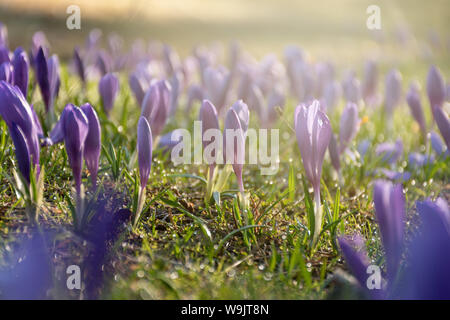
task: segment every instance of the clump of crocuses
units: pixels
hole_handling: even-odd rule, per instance
[[[328,117],[320,109],[320,104],[316,99],[310,106],[300,105],[296,108],[295,115],[295,129],[298,145],[301,155],[306,175],[313,187],[314,193],[314,214],[313,245],[317,241],[322,225],[322,212],[320,196],[320,183],[323,161],[326,150],[330,142],[332,131]]]

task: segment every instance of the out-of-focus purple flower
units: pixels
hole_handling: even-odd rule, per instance
[[[102,99],[103,106],[105,113],[109,115],[109,114],[112,109],[119,90],[119,80],[116,75],[112,74],[113,73],[108,73],[102,77],[99,83],[99,92]]]
[[[97,114],[92,106],[88,102],[80,107],[86,117],[88,121],[88,133],[86,137],[84,148],[84,158],[86,162],[86,165],[90,173],[93,187],[96,188],[96,183],[99,163],[99,159],[101,150],[101,129],[99,120]]]
[[[195,101],[201,102],[202,100],[203,102],[204,96],[203,89],[198,85],[193,85],[188,88],[187,96],[187,100],[186,111],[189,113]]]
[[[362,86],[362,94],[365,104],[373,107],[376,102],[377,98],[378,76],[378,66],[376,62],[370,60],[365,63],[364,72],[364,78]]]
[[[221,113],[221,111],[225,105],[228,97],[228,92],[230,87],[231,81],[231,73],[224,68],[220,69],[215,69],[211,67],[207,67],[203,74],[205,89],[206,97],[216,106],[219,113]]]
[[[0,64],[4,63],[5,62],[10,62],[9,51],[7,47],[0,45]]]
[[[331,110],[335,107],[341,96],[341,85],[336,81],[332,81],[326,85],[324,89],[323,98],[325,102],[325,105],[327,110]]]
[[[436,107],[441,108],[445,100],[445,88],[444,81],[440,72],[438,68],[434,66],[431,66],[428,73],[426,86],[427,88],[427,93],[429,100],[431,108],[432,110]]]
[[[140,183],[141,189],[144,189],[147,184],[148,179],[151,171],[152,157],[152,133],[150,125],[145,117],[141,116],[138,123],[137,136],[138,158],[140,178]]]
[[[8,47],[8,34],[7,27],[2,23],[0,23],[0,46]]]
[[[0,64],[0,81],[5,81],[11,84],[13,84],[14,80],[13,75],[13,67],[11,63],[9,62],[4,62]]]
[[[75,68],[78,75],[84,84],[86,81],[86,75],[85,70],[84,63],[80,55],[79,49],[77,48],[74,49],[73,59]]]
[[[105,50],[99,50],[97,53],[97,59],[95,63],[96,66],[102,76],[112,71],[112,59],[109,55]]]
[[[405,202],[401,185],[395,185],[390,182],[380,180],[376,180],[374,187],[374,202],[377,219],[379,226],[386,256],[387,272],[389,281],[393,282],[398,272],[403,246],[405,215]]]
[[[387,74],[385,84],[385,110],[390,120],[392,118],[392,114],[396,106],[400,103],[402,96],[402,77],[399,71],[394,69]]]
[[[209,135],[212,133],[207,130],[220,130],[219,126],[219,122],[216,107],[208,100],[204,100],[200,109],[199,118],[201,122],[202,128],[202,139],[203,147],[206,148],[211,142],[206,138],[211,138]],[[207,159],[210,166],[210,179],[212,179],[212,176],[215,165],[217,155],[214,150],[210,153],[211,159]]]
[[[447,150],[450,150],[450,120],[444,108],[436,107],[438,108],[433,108],[433,113],[435,121],[444,140],[447,146]]]
[[[428,200],[421,202],[416,202],[416,207],[422,222],[418,231],[409,248],[409,253],[408,266],[405,272],[405,281],[400,294],[400,298],[405,299],[450,299],[450,277],[448,277],[448,271],[450,268],[450,250],[450,211],[445,200],[439,197],[435,202]]]
[[[361,98],[361,87],[360,83],[358,79],[352,75],[343,83],[343,91],[346,101],[352,103],[357,104],[360,102]]]
[[[171,88],[168,82],[163,80],[161,80],[153,83],[148,90],[144,98],[142,105],[142,116],[146,117],[152,129],[152,133],[155,138],[160,135],[166,124],[168,118],[170,105],[170,98]]]
[[[58,93],[60,84],[59,71],[59,61],[56,55],[54,55],[48,59],[46,57],[42,48],[40,48],[37,55],[36,60],[37,78],[41,93],[47,112],[53,110],[53,106],[54,100]]]
[[[87,117],[81,109],[72,104],[68,104],[64,109],[61,118],[62,122],[61,123],[65,144],[66,151],[68,156],[69,162],[73,172],[77,193],[80,194],[81,188],[81,176],[82,172],[84,151],[86,138],[89,130],[89,125]]]
[[[244,193],[244,188],[242,176],[243,165],[245,161],[245,135],[241,125],[241,121],[234,108],[230,108],[226,114],[223,139],[223,143],[224,163],[231,163],[238,182],[238,186],[241,193]]]
[[[310,106],[300,105],[296,108],[295,116],[296,116],[295,126],[296,136],[307,178],[313,186],[315,203],[315,221],[313,242],[315,243],[319,234],[322,224],[322,212],[320,202],[320,181],[324,156],[327,148],[330,142],[332,131],[328,117],[320,109],[320,103],[315,99]]]
[[[37,172],[39,172],[39,166],[40,150],[38,138],[38,131],[39,129],[36,124],[32,109],[24,97],[19,88],[11,85],[4,81],[0,81],[0,114],[11,131],[13,124],[18,125],[26,140],[31,161],[37,168]]]
[[[246,104],[241,100],[239,100],[233,104],[231,108],[235,111],[237,115],[241,125],[242,130],[243,130],[244,137],[245,139],[248,130],[249,122],[249,112],[247,104]]]
[[[371,143],[368,139],[364,139],[358,144],[357,149],[359,153],[361,158],[364,158],[367,152],[368,151],[371,144]]]
[[[27,55],[23,48],[19,47],[14,51],[14,54],[12,64],[13,64],[14,84],[19,87],[25,97],[27,97],[27,93],[29,77],[29,68]]]
[[[352,102],[348,103],[343,112],[340,121],[340,127],[339,138],[340,142],[339,149],[339,153],[342,154],[346,149],[351,140],[353,139],[359,129],[360,120],[358,116],[358,108],[356,104]]]
[[[411,177],[411,173],[407,171],[402,172],[390,170],[385,168],[382,168],[376,171],[378,172],[386,178],[392,181],[404,182],[405,181],[409,180]]]
[[[168,152],[172,150],[178,143],[182,142],[183,133],[184,129],[176,129],[174,130],[169,132],[161,136],[158,142],[158,143],[157,147],[165,152]]]
[[[406,99],[411,111],[412,115],[419,125],[420,129],[424,137],[426,134],[426,126],[425,119],[420,98],[420,94],[419,89],[417,83],[412,83],[406,96]]]
[[[434,161],[434,156],[432,155],[429,156],[427,155],[415,152],[413,152],[409,154],[408,159],[408,165],[414,168],[419,168],[431,163]]]
[[[433,149],[437,154],[439,156],[445,153],[446,151],[446,149],[448,154],[448,151],[445,146],[442,140],[438,134],[436,132],[432,131],[431,133],[430,131],[430,139],[431,145]]]
[[[402,156],[403,152],[403,144],[400,138],[395,143],[391,143],[387,142],[383,143],[380,144],[376,147],[375,152],[377,156],[382,156],[382,161],[387,163],[392,164],[398,161],[398,159]]]
[[[30,61],[34,68],[35,66],[36,68],[36,62],[39,51],[42,48],[45,57],[48,57],[49,49],[49,44],[44,32],[40,31],[38,31],[33,35],[32,40],[31,46]]]
[[[332,164],[335,170],[338,172],[340,171],[340,161],[339,148],[338,143],[336,137],[334,133],[331,134],[330,142],[328,148],[329,154],[331,161]]]

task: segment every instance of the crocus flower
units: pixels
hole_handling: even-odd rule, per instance
[[[359,81],[356,77],[352,76],[343,83],[343,90],[345,98],[347,101],[352,103],[357,104],[360,102],[361,98],[361,86]]]
[[[27,95],[28,84],[29,78],[29,70],[28,59],[25,51],[19,46],[14,52],[12,64],[13,63],[14,84],[19,87],[25,98]]]
[[[41,93],[47,112],[53,112],[53,106],[54,100],[58,93],[60,84],[59,71],[59,61],[56,55],[54,55],[48,59],[46,57],[42,48],[40,48],[37,55],[36,60],[37,78]]]
[[[377,156],[382,156],[382,161],[387,163],[392,164],[398,161],[398,159],[402,156],[403,150],[403,144],[400,138],[395,143],[391,143],[387,142],[383,143],[380,144],[376,147],[375,152]]]
[[[119,80],[116,75],[112,74],[113,73],[108,73],[102,77],[99,83],[99,92],[102,99],[103,107],[106,114],[109,114],[112,109],[119,90]]]
[[[244,134],[244,138],[245,138],[248,130],[249,122],[249,112],[247,104],[246,104],[241,100],[236,101],[231,108],[235,111],[237,116],[239,120]]]
[[[97,114],[92,106],[88,102],[80,107],[86,117],[88,121],[88,133],[86,137],[84,149],[84,158],[86,162],[86,165],[90,173],[93,187],[96,188],[96,182],[98,170],[100,153],[101,151],[101,129],[99,120]]]
[[[205,90],[207,98],[217,107],[219,114],[221,111],[225,105],[228,96],[228,92],[231,84],[231,73],[224,69],[216,69],[209,67],[204,71],[203,77],[204,79]]]
[[[234,109],[230,108],[226,114],[223,139],[224,163],[232,163],[233,170],[237,178],[239,190],[242,196],[244,192],[244,188],[242,176],[243,165],[245,160],[245,135],[241,125],[241,122],[238,115]]]
[[[153,83],[148,90],[143,100],[141,110],[142,108],[142,116],[146,117],[152,129],[152,133],[155,138],[159,136],[164,128],[169,114],[170,102],[170,97],[171,87],[167,81],[161,80]]]
[[[85,142],[88,135],[89,127],[88,119],[82,110],[73,104],[68,104],[64,109],[61,118],[61,128],[63,133],[66,150],[70,165],[72,169],[76,187],[77,194],[80,194],[81,190],[81,179]]]
[[[434,118],[436,123],[447,146],[447,150],[450,150],[450,120],[444,108],[434,108],[433,111]]]
[[[40,49],[42,48],[45,57],[47,57],[49,52],[49,43],[46,37],[44,32],[40,31],[37,31],[32,37],[31,49],[30,58],[30,62],[35,69],[36,65],[37,57]]]
[[[201,122],[202,128],[202,139],[203,147],[206,148],[209,144],[209,140],[205,140],[207,135],[207,131],[212,129],[219,130],[219,123],[218,118],[217,111],[214,105],[208,100],[204,100],[200,109],[199,118]],[[211,155],[212,159],[208,159],[208,163],[210,167],[209,175],[209,179],[212,179],[214,171],[216,160],[215,162],[216,155],[214,149]]]
[[[9,51],[7,47],[0,45],[0,64],[4,63],[5,62],[10,62]]]
[[[428,73],[427,78],[426,87],[429,100],[431,108],[439,107],[440,108],[442,107],[445,100],[445,87],[443,79],[439,69],[434,66],[431,66]]]
[[[448,154],[448,151],[445,146],[442,140],[439,135],[435,132],[433,131],[431,132],[430,133],[430,139],[431,145],[433,149],[436,153],[439,156],[445,153],[446,151],[446,149]]]
[[[9,62],[4,62],[0,64],[0,81],[2,80],[7,82],[11,84],[13,83],[13,68],[11,63]]]
[[[434,155],[430,155],[430,156],[423,154],[415,152],[413,152],[409,154],[408,159],[408,165],[414,168],[418,168],[422,167],[427,164],[432,163],[434,160]]]
[[[86,76],[84,64],[82,59],[78,48],[75,48],[74,50],[73,59],[75,68],[78,75],[84,84],[85,84],[86,80]]]
[[[315,202],[315,224],[313,241],[315,244],[320,231],[322,223],[322,213],[320,203],[320,181],[323,161],[326,150],[330,142],[332,131],[328,117],[320,109],[320,104],[316,99],[310,106],[300,105],[297,108],[295,113],[296,117],[295,126],[296,136],[307,178],[313,186]]]
[[[391,121],[392,118],[392,114],[395,108],[400,102],[402,95],[402,77],[399,71],[394,69],[389,72],[386,77],[385,86],[385,111]]]
[[[337,81],[332,81],[325,86],[323,95],[323,99],[325,103],[325,106],[327,110],[331,110],[334,108],[341,96],[341,86],[339,82]]]
[[[360,121],[358,115],[358,108],[356,104],[352,102],[348,103],[343,112],[340,121],[340,127],[339,138],[340,142],[339,151],[341,155],[344,152],[350,142],[356,134],[359,128],[359,123]]]
[[[32,164],[37,167],[37,172],[39,172],[39,164],[40,150],[38,138],[38,129],[39,127],[35,121],[32,109],[24,97],[20,89],[4,81],[0,81],[0,114],[6,123],[9,129],[11,130],[14,124],[20,129],[26,140]]]
[[[377,98],[378,76],[378,67],[376,62],[372,61],[366,61],[364,69],[364,78],[362,86],[362,95],[364,100],[367,105],[373,106],[376,102]]]
[[[425,119],[420,98],[420,94],[418,86],[416,83],[412,83],[406,96],[406,99],[410,109],[412,115],[419,125],[420,129],[424,137],[426,134],[426,128]]]
[[[339,146],[336,137],[334,133],[332,133],[330,138],[330,142],[328,148],[329,154],[331,161],[332,164],[335,170],[338,172],[340,171],[340,163]]]
[[[405,203],[401,185],[394,185],[390,182],[380,180],[376,180],[374,187],[374,201],[376,214],[386,255],[387,272],[389,281],[393,281],[398,271],[403,245],[405,214]]]
[[[13,141],[15,148],[15,153],[19,169],[22,175],[27,182],[30,183],[30,167],[31,169],[30,153],[27,145],[27,141],[25,136],[20,128],[13,122],[10,131],[11,137]]]
[[[140,183],[141,189],[145,189],[150,174],[152,161],[152,133],[150,125],[145,117],[141,116],[138,123],[137,136],[138,158],[140,178]]]

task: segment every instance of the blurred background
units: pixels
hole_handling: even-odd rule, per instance
[[[399,65],[418,59],[433,60],[438,64],[447,64],[447,55],[439,55],[440,49],[448,53],[450,46],[450,4],[448,0],[423,1],[419,0],[383,1],[363,0],[292,1],[288,0],[101,0],[0,0],[0,19],[8,28],[12,48],[20,45],[28,47],[33,33],[40,30],[45,32],[55,53],[60,54],[63,59],[71,57],[74,45],[81,45],[91,29],[98,28],[105,34],[113,32],[123,36],[126,43],[138,38],[146,40],[159,40],[169,44],[183,54],[189,53],[195,44],[219,41],[225,44],[233,40],[238,40],[246,50],[259,57],[270,52],[281,55],[285,44],[296,44],[304,48],[317,59],[326,59],[342,63],[348,68],[366,58],[386,60]],[[381,10],[381,31],[371,31],[366,28],[367,6],[377,4]],[[66,29],[67,7],[74,4],[81,8],[81,30],[70,30]],[[415,50],[403,51],[405,45]]]

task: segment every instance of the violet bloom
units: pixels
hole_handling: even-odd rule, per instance
[[[80,195],[81,191],[81,180],[85,143],[89,129],[88,119],[82,110],[73,104],[68,104],[64,109],[61,118],[61,127],[64,138],[65,146],[70,165],[72,169],[76,187],[77,194]]]
[[[406,99],[410,109],[412,115],[419,125],[421,131],[423,136],[427,135],[426,134],[426,126],[425,119],[420,98],[420,94],[418,86],[416,83],[412,83],[406,96]]]
[[[400,103],[402,96],[402,77],[399,71],[394,69],[389,72],[386,77],[385,86],[385,111],[391,122],[394,109]]]
[[[96,189],[97,181],[96,183],[98,170],[100,153],[101,151],[101,129],[99,120],[96,112],[92,106],[88,102],[80,107],[86,117],[88,121],[88,133],[86,137],[84,149],[84,157],[86,164],[91,176],[92,184],[94,189]]]
[[[75,69],[78,75],[82,81],[83,83],[83,85],[85,85],[86,79],[86,74],[84,64],[82,59],[78,48],[75,48],[74,51],[73,58]]]
[[[170,110],[170,103],[171,87],[167,81],[161,80],[153,83],[148,90],[143,100],[141,110],[142,108],[142,116],[146,117],[152,129],[152,133],[155,138],[159,136],[164,128],[166,124]]]
[[[27,144],[26,138],[21,129],[13,122],[10,130],[10,134],[14,144],[15,148],[15,152],[16,158],[18,165],[19,171],[21,172],[22,176],[29,184],[30,182],[30,171],[31,167],[30,154]]]
[[[442,108],[443,104],[445,100],[445,88],[444,81],[440,72],[439,69],[434,66],[431,66],[428,73],[427,78],[426,87],[431,109],[433,110],[435,107]]]
[[[13,67],[11,63],[9,62],[4,62],[0,64],[0,81],[3,81],[13,84]]]
[[[220,69],[214,69],[210,67],[207,67],[203,75],[206,95],[209,100],[217,107],[219,114],[225,105],[228,97],[228,92],[230,88],[232,78],[231,73],[224,68]]]
[[[358,116],[358,108],[356,104],[352,102],[348,103],[343,112],[340,121],[340,126],[339,139],[340,143],[339,148],[339,153],[342,154],[346,149],[351,140],[353,139],[359,129],[360,120]]]
[[[0,81],[0,114],[6,123],[11,132],[14,123],[20,129],[26,141],[32,164],[36,167],[36,171],[39,172],[39,166],[40,150],[38,138],[38,133],[40,126],[36,121],[33,110],[27,102],[19,88],[11,85],[4,81]],[[23,165],[18,166],[23,168]]]
[[[217,111],[214,105],[208,100],[204,100],[200,109],[199,118],[201,122],[202,128],[202,139],[203,147],[206,149],[210,143],[211,139],[213,136],[211,131],[216,130],[220,130],[218,118]],[[211,153],[207,155],[212,157],[208,159],[209,169],[209,180],[212,181],[213,177],[216,160],[217,155],[214,148]],[[218,143],[215,140],[214,143]]]
[[[99,83],[99,92],[102,100],[103,108],[106,114],[109,115],[114,105],[114,102],[117,96],[119,89],[119,80],[116,75],[112,74],[113,73],[108,73],[102,77]]]
[[[242,176],[243,165],[245,161],[245,135],[239,117],[234,109],[230,108],[226,115],[224,130],[223,141],[224,162],[228,164],[232,164],[233,170],[237,178],[239,190],[242,196],[244,195],[244,188]]]
[[[33,35],[32,39],[31,48],[30,59],[31,65],[36,69],[37,57],[40,49],[42,48],[45,57],[47,57],[49,53],[49,44],[44,32],[40,31],[38,31]]]
[[[5,62],[10,62],[9,51],[7,47],[0,45],[0,64],[4,63]]]
[[[391,164],[397,162],[402,155],[403,153],[403,144],[400,138],[395,143],[391,143],[387,142],[383,143],[380,144],[376,147],[375,152],[377,156],[382,156],[382,161]]]
[[[12,63],[13,64],[14,84],[19,87],[25,97],[27,97],[28,84],[29,78],[29,67],[27,55],[25,51],[19,46],[14,52]]]
[[[328,146],[329,155],[331,160],[331,162],[335,170],[339,173],[340,169],[340,163],[339,146],[336,137],[334,133],[332,133],[330,138],[330,142]]]
[[[54,100],[58,93],[60,84],[59,69],[59,61],[56,55],[54,55],[48,59],[46,57],[42,48],[40,48],[37,55],[36,59],[37,79],[40,89],[41,93],[47,112],[53,112],[53,108]]]
[[[415,152],[413,152],[409,154],[408,159],[408,165],[413,168],[419,168],[431,163],[434,162],[434,155],[427,155]]]
[[[138,123],[137,136],[138,160],[139,165],[140,183],[141,190],[145,189],[151,171],[152,157],[152,133],[150,125],[145,117],[141,116]]]
[[[430,131],[430,139],[431,145],[433,149],[439,157],[440,156],[442,155],[447,151],[448,154],[448,152],[442,140],[438,134],[436,132],[432,131],[431,133]]]
[[[435,121],[447,146],[447,150],[450,150],[450,120],[444,108],[440,108],[436,107],[438,108],[433,108],[433,113]]]
[[[327,110],[331,110],[335,107],[339,100],[341,96],[341,87],[340,83],[336,81],[332,81],[325,86],[323,95],[323,99]]]
[[[357,104],[360,102],[361,98],[361,86],[359,81],[356,77],[352,76],[350,76],[343,84],[343,89],[344,95],[347,101],[348,102],[352,103]]]
[[[315,243],[319,235],[322,223],[322,212],[320,202],[320,183],[323,161],[326,150],[330,142],[332,131],[328,117],[320,109],[320,104],[316,99],[310,106],[300,105],[296,108],[295,116],[296,114],[295,126],[296,136],[307,178],[313,186],[315,202],[315,221],[313,243]]]

